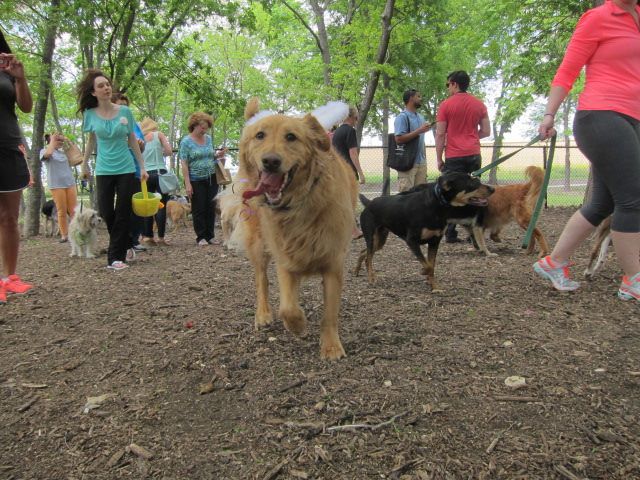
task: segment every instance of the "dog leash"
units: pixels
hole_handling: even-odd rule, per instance
[[[538,198],[522,244],[522,248],[525,249],[529,246],[533,232],[535,228],[547,191],[551,173],[555,151],[557,136],[557,134],[550,138],[549,154],[545,168],[545,173],[539,196]]]
[[[523,146],[512,152],[499,158],[495,161],[490,164],[475,171],[470,174],[473,176],[479,176],[483,173],[502,163],[518,153],[524,149],[527,148],[540,141],[540,136],[536,135],[527,145]]]

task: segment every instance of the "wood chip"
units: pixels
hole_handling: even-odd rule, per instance
[[[27,402],[19,407],[18,406],[17,412],[22,413],[29,409],[34,404],[38,401],[39,397],[35,396],[32,398]]]
[[[112,468],[118,464],[126,452],[125,448],[120,450],[116,451],[109,459],[106,464],[107,468]]]
[[[21,386],[25,388],[39,389],[43,389],[48,388],[48,385],[44,384],[26,383],[22,383]]]
[[[209,393],[213,392],[215,388],[213,382],[209,382],[201,384],[200,383],[199,390],[200,395],[208,394]]]
[[[153,458],[154,454],[148,450],[134,443],[131,443],[126,449],[135,455],[146,460]]]

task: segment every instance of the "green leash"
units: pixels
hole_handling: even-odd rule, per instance
[[[551,174],[555,150],[557,135],[554,135],[551,139],[549,150],[549,155],[545,169],[545,174],[542,186],[528,227],[521,248],[526,249],[529,245],[545,198]]]
[[[489,170],[495,166],[500,164],[507,160],[522,150],[531,146],[541,140],[540,139],[539,135],[536,135],[528,144],[508,154],[501,157],[495,161],[490,164],[475,171],[470,174],[473,176],[479,176],[483,173]]]

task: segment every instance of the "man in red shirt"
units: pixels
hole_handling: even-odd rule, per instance
[[[462,172],[471,173],[481,167],[480,138],[488,137],[491,132],[487,109],[483,102],[467,92],[470,81],[469,75],[464,71],[454,71],[448,75],[446,84],[450,97],[440,104],[436,118],[437,122],[435,139],[436,145],[437,166],[442,173],[453,172]],[[459,241],[454,224],[447,227],[446,238],[447,243],[454,243]],[[446,156],[443,162],[443,152]]]

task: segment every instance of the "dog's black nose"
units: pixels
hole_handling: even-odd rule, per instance
[[[262,159],[263,166],[266,171],[271,172],[277,172],[280,168],[282,161],[279,155],[271,154],[269,155],[265,155]]]
[[[495,188],[490,186],[487,186],[488,189],[491,194],[495,192]]]

